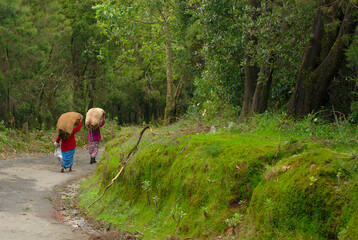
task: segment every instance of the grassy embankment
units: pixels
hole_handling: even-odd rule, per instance
[[[311,116],[299,122],[283,120],[281,116],[267,114],[255,117],[249,124],[235,125],[231,128],[219,127],[216,133],[211,134],[193,124],[184,122],[169,126],[153,129],[154,135],[147,131],[144,135],[139,147],[122,174],[101,200],[89,209],[91,215],[113,224],[119,229],[133,232],[137,230],[145,234],[144,239],[165,239],[169,236],[180,238],[207,239],[221,235],[225,238],[246,239],[358,239],[358,188],[357,127],[351,125],[347,122],[323,123]],[[80,198],[82,207],[85,207],[100,196],[104,188],[117,173],[121,165],[119,161],[122,154],[126,155],[135,144],[141,128],[123,128],[119,135],[106,145],[106,152],[98,164],[95,174],[83,183]]]

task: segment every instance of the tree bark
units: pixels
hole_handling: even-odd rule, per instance
[[[7,72],[10,68],[11,70],[11,64],[9,50],[7,47],[5,50],[5,71],[3,75],[6,80],[7,78],[7,105],[6,103],[7,111],[6,113],[8,121],[11,122],[13,121],[13,117],[12,98],[12,82],[11,78],[8,77]]]
[[[171,46],[171,40],[169,34],[170,34],[169,29],[169,27],[166,22],[165,27],[165,31],[167,35],[166,46],[166,72],[167,84],[166,103],[164,119],[164,125],[167,125],[173,122],[174,120],[175,103],[174,102],[174,86],[172,74],[172,67]]]
[[[328,92],[329,85],[335,76],[344,59],[344,44],[342,40],[343,35],[351,33],[355,28],[356,24],[352,15],[353,11],[357,10],[350,4],[348,4],[344,17],[341,22],[340,29],[335,41],[326,57],[320,62],[319,61],[321,49],[321,44],[324,24],[322,11],[319,6],[313,25],[313,38],[309,41],[309,46],[303,59],[302,64],[297,79],[296,86],[288,106],[288,114],[296,117],[300,117],[309,114],[327,104],[329,99]]]
[[[184,84],[186,81],[184,80],[185,76],[183,75],[181,75],[180,79],[175,92],[174,96],[175,108],[174,117],[177,118],[175,117],[179,116],[179,102],[180,98],[184,85]]]
[[[257,82],[258,77],[259,69],[256,65],[254,66],[247,66],[249,65],[245,66],[245,81],[244,100],[241,113],[239,117],[239,121],[243,121],[249,116],[250,108],[251,110],[251,105],[253,100]],[[246,56],[246,61],[251,61],[249,56]]]
[[[253,100],[249,114],[249,116],[251,116],[255,113],[263,113],[267,109],[270,90],[271,88],[273,76],[273,70],[269,68],[262,66],[260,71],[264,77],[264,81],[259,81],[257,82]]]
[[[274,60],[274,54],[271,54],[271,56],[269,60],[269,66],[265,66],[264,64],[261,65],[258,78],[255,89],[252,102],[248,116],[249,117],[250,117],[255,113],[263,113],[267,109],[270,91],[272,83],[273,77],[273,68],[270,66],[273,64],[271,64]],[[267,13],[272,13],[272,8],[268,4],[266,0],[264,3],[264,12]],[[273,27],[269,25],[268,27]]]
[[[173,80],[172,66],[171,43],[170,31],[169,27],[168,18],[168,13],[166,8],[165,7],[163,11],[164,23],[164,29],[166,36],[166,73],[167,83],[166,104],[164,118],[164,125],[168,125],[176,120],[176,116],[177,100],[178,96],[181,92],[181,90],[179,89],[174,90],[175,88]]]
[[[246,53],[245,56],[246,63],[245,68],[245,72],[244,99],[241,114],[240,112],[239,120],[240,122],[245,120],[249,115],[251,107],[252,102],[254,97],[254,94],[258,77],[259,69],[256,64],[251,65],[252,60],[250,55]],[[258,8],[261,6],[261,0],[249,0],[249,4],[251,7]],[[245,42],[247,43],[250,41],[256,41],[256,39],[252,37],[248,36],[246,36],[246,38]],[[257,16],[258,13],[252,11],[251,16],[253,20],[255,20]]]
[[[319,61],[319,57],[321,49],[321,41],[324,30],[324,27],[322,19],[323,14],[322,11],[321,6],[319,6],[316,12],[313,24],[312,31],[313,36],[310,40],[298,74],[296,85],[288,106],[288,115],[301,115],[306,112],[305,107],[305,100],[306,96],[303,94],[305,86],[304,83],[305,79],[307,79],[314,68],[315,69],[318,65]],[[301,110],[299,111],[303,113],[298,113],[297,110]]]

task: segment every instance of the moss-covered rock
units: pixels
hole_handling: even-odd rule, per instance
[[[262,181],[256,188],[250,201],[249,214],[250,224],[254,226],[256,230],[275,235],[278,232],[286,232],[295,235],[309,234],[313,239],[336,239],[340,231],[345,228],[352,217],[357,205],[357,191],[352,191],[352,185],[357,172],[353,171],[357,164],[348,157],[326,149],[318,149],[288,158],[282,159],[273,169],[269,169],[265,175],[265,181]]]

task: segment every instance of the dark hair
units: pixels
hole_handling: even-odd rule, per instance
[[[60,139],[67,139],[70,135],[68,132],[64,131],[61,129],[59,129],[59,135]]]

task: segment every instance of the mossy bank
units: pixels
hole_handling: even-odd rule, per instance
[[[336,139],[322,139],[318,135],[312,136],[312,131],[298,131],[294,128],[304,129],[293,122],[269,122],[264,126],[254,122],[244,126],[236,125],[229,129],[223,126],[219,127],[215,133],[209,133],[209,127],[199,127],[195,124],[181,123],[163,128],[153,128],[153,132],[146,131],[136,151],[120,176],[100,201],[88,209],[89,214],[112,224],[113,228],[133,232],[141,232],[144,239],[165,239],[169,238],[214,239],[219,237],[241,239],[358,239],[358,220],[358,161],[354,148],[348,143],[341,143]],[[100,196],[105,188],[116,175],[121,167],[120,159],[127,154],[137,142],[141,127],[123,128],[118,136],[106,145],[106,152],[98,164],[95,174],[86,180],[81,188],[80,200],[82,207],[86,207]],[[357,134],[357,129],[353,127],[345,130],[351,132],[339,134]],[[356,143],[356,135],[350,140]]]

